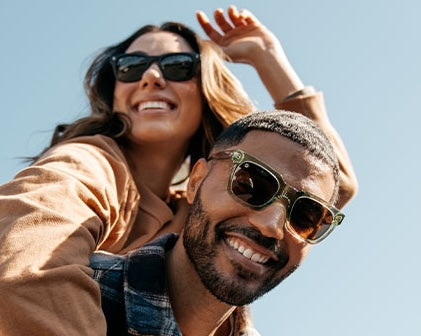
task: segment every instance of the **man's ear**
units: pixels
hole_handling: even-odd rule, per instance
[[[200,158],[193,167],[191,172],[190,175],[188,185],[187,183],[186,197],[189,204],[192,204],[196,194],[204,178],[207,174],[209,170],[209,163],[206,159],[202,158]]]

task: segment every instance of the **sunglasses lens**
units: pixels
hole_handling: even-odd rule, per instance
[[[249,162],[244,162],[237,167],[232,178],[231,186],[231,190],[234,195],[244,202],[254,207],[262,207],[276,195],[279,188],[278,182],[275,176],[271,174],[268,170],[256,164]]]
[[[128,54],[118,58],[115,64],[116,69],[117,73],[117,80],[124,82],[132,82],[140,80],[143,74],[148,66],[148,62],[147,58],[139,55],[132,55]]]
[[[322,238],[332,229],[333,215],[331,211],[325,206],[316,200],[306,197],[299,197],[294,203],[290,213],[290,224],[294,231],[299,234],[303,238],[312,241],[316,241],[321,238]]]
[[[192,78],[194,74],[194,67],[195,63],[192,55],[184,54],[170,54],[162,59],[160,63],[163,74],[166,79],[174,81],[184,81],[188,80]]]

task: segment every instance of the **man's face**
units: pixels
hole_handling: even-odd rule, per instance
[[[187,253],[205,287],[221,301],[234,305],[242,305],[250,303],[273,288],[289,275],[301,264],[309,249],[308,244],[299,240],[288,232],[284,226],[286,218],[286,200],[275,201],[266,208],[256,210],[240,203],[227,191],[228,180],[230,175],[232,162],[228,160],[212,160],[208,162],[200,161],[198,170],[194,168],[187,193],[189,202],[193,204],[183,235],[183,242]],[[251,131],[240,144],[228,149],[240,149],[260,160],[282,175],[286,183],[298,189],[309,192],[325,200],[330,200],[334,189],[334,180],[332,170],[324,164],[308,155],[302,146],[278,134],[270,132]]]

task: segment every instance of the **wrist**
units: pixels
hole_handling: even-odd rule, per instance
[[[284,54],[272,51],[268,51],[258,59],[259,63],[255,66],[260,78],[271,96],[274,102],[279,102],[283,101],[285,97],[295,92],[304,88],[304,85]]]
[[[304,87],[298,90],[294,91],[290,93],[285,97],[284,97],[283,101],[287,101],[292,99],[305,96],[310,95],[315,93],[315,90],[313,86],[304,86]]]

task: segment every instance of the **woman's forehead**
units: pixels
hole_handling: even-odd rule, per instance
[[[171,32],[161,31],[159,32],[149,32],[142,35],[137,38],[129,47],[125,52],[133,52],[140,51],[150,55],[157,55],[170,52],[189,52],[193,51],[193,50],[186,40],[181,36]]]

